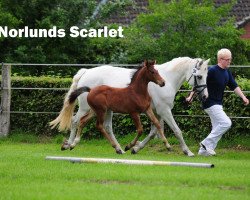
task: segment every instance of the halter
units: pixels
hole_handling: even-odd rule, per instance
[[[193,76],[194,76],[194,86],[192,91],[194,92],[192,96],[191,95],[190,103],[191,101],[191,100],[195,98],[195,97],[201,95],[199,94],[205,90],[206,87],[207,89],[207,84],[199,85],[197,79],[197,78],[199,79],[202,77],[199,75],[197,75],[198,67],[198,63],[200,67],[203,63],[203,61],[200,62],[200,65],[198,60],[197,62],[189,79],[188,78],[188,83]],[[201,90],[197,90],[200,88],[202,88]]]

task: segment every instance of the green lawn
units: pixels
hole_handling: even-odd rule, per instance
[[[151,199],[155,200],[162,199],[214,199],[239,200],[250,199],[250,150],[240,150],[226,149],[222,147],[217,150],[218,157],[202,157],[198,156],[191,158],[184,156],[179,150],[179,146],[174,146],[173,152],[168,152],[158,143],[152,143],[135,155],[131,155],[129,151],[124,155],[116,155],[111,147],[105,140],[83,141],[72,151],[60,151],[60,144],[53,143],[27,143],[15,142],[7,140],[0,140],[0,198],[5,200],[24,199],[105,199],[109,200],[116,199]],[[47,155],[56,156],[90,157],[152,160],[173,161],[196,162],[213,163],[216,167],[211,169],[203,168],[164,166],[146,166],[115,164],[73,164],[67,161],[58,161],[44,160]],[[196,145],[190,148],[196,153],[198,148]],[[125,147],[125,142],[121,144]]]

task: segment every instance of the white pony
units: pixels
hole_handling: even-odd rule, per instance
[[[205,61],[199,58],[194,59],[187,57],[179,57],[160,65],[155,65],[155,67],[159,72],[160,75],[165,79],[166,83],[164,87],[160,87],[153,83],[149,83],[148,87],[149,93],[152,98],[152,107],[160,120],[163,128],[163,120],[167,123],[172,130],[179,141],[183,153],[189,156],[194,156],[194,154],[190,151],[183,138],[182,132],[176,123],[174,119],[171,111],[174,105],[175,95],[182,85],[186,80],[194,89],[194,91],[198,93],[200,98],[204,99],[208,97],[208,94],[206,86],[206,81],[209,59]],[[65,98],[63,107],[58,117],[49,124],[54,128],[59,125],[58,129],[61,131],[71,129],[70,138],[63,143],[61,148],[62,150],[74,148],[76,144],[80,141],[80,133],[82,130],[79,123],[81,117],[85,115],[90,109],[86,98],[88,93],[84,93],[78,97],[79,107],[77,113],[73,117],[74,105],[70,105],[68,102],[69,95],[77,88],[85,86],[92,88],[101,85],[106,85],[120,88],[125,87],[129,84],[131,77],[131,73],[136,69],[129,69],[105,65],[103,66],[97,67],[90,69],[82,69],[74,76],[72,85],[71,85],[70,89]],[[151,125],[151,130],[148,136],[131,149],[132,153],[136,153],[145,146],[145,144],[157,134],[157,130],[155,126]],[[113,133],[112,126],[112,118],[113,114],[110,110],[107,115],[105,121],[105,128],[114,141],[118,143]],[[77,137],[76,136],[76,130],[79,126]],[[119,147],[124,154],[124,151],[119,146]]]

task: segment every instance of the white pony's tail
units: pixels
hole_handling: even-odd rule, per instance
[[[73,78],[73,80],[69,90],[65,96],[64,101],[63,107],[60,112],[59,116],[54,120],[49,123],[52,129],[56,127],[58,124],[58,130],[61,131],[67,130],[70,129],[71,125],[72,118],[75,106],[75,102],[71,103],[69,101],[69,97],[71,93],[75,90],[76,90],[78,83],[80,79],[87,70],[88,69],[82,68],[77,73]]]

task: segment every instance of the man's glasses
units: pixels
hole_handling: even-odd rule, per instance
[[[230,58],[226,59],[222,58],[221,59],[226,61],[228,61],[226,62],[233,60]]]

